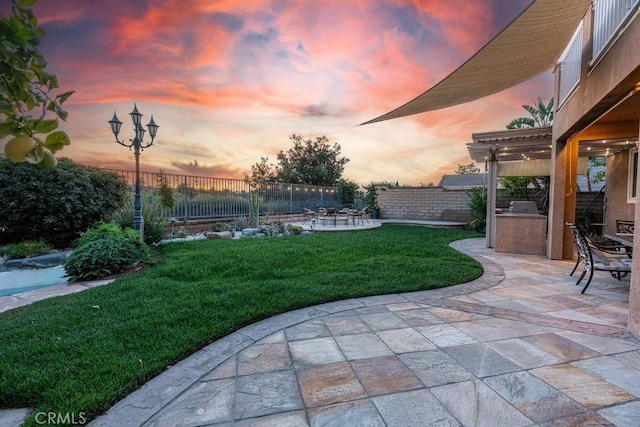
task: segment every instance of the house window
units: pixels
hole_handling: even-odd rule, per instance
[[[637,189],[637,183],[638,161],[638,148],[636,147],[629,151],[629,162],[628,185],[628,192],[627,203],[635,203],[636,199]]]

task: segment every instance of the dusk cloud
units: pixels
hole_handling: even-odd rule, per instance
[[[520,105],[551,97],[553,87],[550,74],[496,95],[461,106],[367,126],[355,126],[391,110],[419,95],[463,63],[523,10],[530,0],[370,0],[325,0],[321,1],[253,0],[239,2],[232,0],[169,0],[89,2],[82,0],[55,2],[40,0],[33,8],[46,32],[41,46],[51,72],[57,74],[62,90],[77,90],[68,102],[69,120],[63,126],[73,141],[64,154],[84,163],[132,169],[132,158],[125,148],[116,146],[107,124],[115,109],[123,123],[123,137],[133,137],[128,115],[136,102],[148,121],[151,114],[160,126],[157,143],[142,154],[144,170],[241,178],[262,155],[274,160],[277,152],[289,148],[289,135],[297,132],[309,137],[325,135],[342,146],[344,154],[351,159],[344,176],[359,183],[397,180],[403,184],[437,183],[441,174],[453,173],[458,163],[470,163],[465,144],[473,132],[500,129],[512,119],[525,113]]]

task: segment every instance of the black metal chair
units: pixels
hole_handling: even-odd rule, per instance
[[[574,274],[581,262],[584,263],[584,269],[577,281],[576,285],[580,284],[588,271],[590,273],[587,281],[581,292],[583,295],[590,284],[593,277],[594,270],[611,272],[612,276],[620,280],[631,272],[631,259],[626,252],[621,252],[619,247],[609,247],[602,245],[597,245],[586,237],[574,223],[567,223],[572,235],[577,255],[577,261],[570,275]]]
[[[624,220],[616,220],[616,233],[634,234],[634,226],[635,222],[634,221]]]
[[[634,235],[634,229],[635,221],[625,220],[616,220],[616,233],[621,233]],[[632,247],[628,246],[626,248],[627,252],[632,253]]]
[[[356,219],[362,224],[364,225],[364,222],[370,223],[369,222],[366,217],[368,213],[368,207],[366,206],[359,210],[354,210],[352,213],[354,226],[356,223]]]
[[[312,219],[316,219],[317,217],[317,213],[314,211],[307,208],[303,208],[303,224],[306,223],[307,220]]]

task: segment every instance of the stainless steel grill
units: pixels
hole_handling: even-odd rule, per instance
[[[511,201],[510,204],[509,212],[515,214],[540,214],[534,201]]]

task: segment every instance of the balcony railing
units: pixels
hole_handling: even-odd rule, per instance
[[[594,0],[593,50],[591,65],[597,62],[620,30],[626,23],[640,2],[640,0]]]
[[[558,61],[559,68],[559,101],[558,106],[561,107],[568,97],[577,86],[580,80],[582,57],[583,24],[581,22],[573,37]]]

